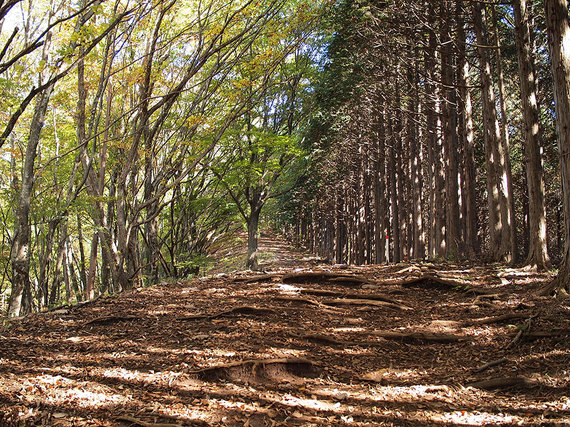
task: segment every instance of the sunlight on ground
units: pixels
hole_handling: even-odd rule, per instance
[[[357,356],[374,355],[375,351],[374,348],[361,348],[356,347],[352,348],[331,348],[327,351],[332,354],[345,355]]]
[[[175,379],[182,375],[181,373],[171,371],[161,372],[142,372],[134,370],[129,370],[121,368],[103,369],[94,369],[95,372],[100,372],[101,376],[105,378],[113,378],[113,379],[150,384],[170,384]]]
[[[564,421],[570,410],[568,394],[567,338],[521,341],[509,351],[504,350],[523,323],[543,302],[518,293],[494,294],[492,298],[452,289],[434,287],[394,288],[395,294],[415,309],[409,312],[355,308],[321,310],[320,305],[302,306],[291,295],[298,296],[304,286],[338,293],[347,288],[319,283],[294,286],[273,279],[256,284],[236,284],[229,279],[217,281],[144,290],[117,300],[97,302],[79,312],[57,313],[30,318],[31,332],[14,327],[0,338],[2,346],[0,397],[6,407],[15,406],[25,416],[50,423],[56,418],[77,417],[86,423],[99,417],[115,422],[114,416],[127,415],[146,421],[187,424],[198,423],[248,425],[251,417],[260,416],[279,425],[331,425],[428,424],[493,425]],[[391,331],[458,334],[469,339],[452,344],[417,340],[403,343],[374,336],[375,327]],[[487,391],[467,386],[475,381],[512,375],[524,377],[532,387],[513,387]],[[549,333],[569,326],[566,321],[552,322],[552,312],[540,312],[531,332]],[[294,363],[275,363],[275,359],[308,358],[316,370],[309,372]],[[490,324],[477,324],[483,319],[503,315],[506,309],[522,317]],[[501,357],[507,362],[492,370],[475,374],[477,368]],[[235,307],[270,308],[266,311],[232,312]],[[305,338],[322,336],[340,341],[327,343]],[[567,320],[568,309],[563,307],[553,313]],[[374,280],[381,280],[381,268],[374,268]],[[319,301],[325,294],[306,297]],[[514,274],[511,283],[526,276]],[[369,297],[370,289],[364,288],[363,297]],[[187,316],[196,321],[179,321]],[[286,293],[289,299],[278,300]]]
[[[426,371],[419,371],[412,369],[399,369],[385,368],[387,369],[382,369],[372,372],[370,372],[364,375],[365,379],[376,381],[387,380],[416,380],[421,378],[428,374]]]
[[[200,410],[181,404],[177,404],[165,405],[161,403],[155,402],[152,409],[155,413],[162,414],[170,418],[179,420],[196,421],[200,421],[208,423],[217,421],[217,419],[213,417],[211,411],[208,409]]]
[[[116,394],[113,389],[101,384],[89,382],[78,382],[61,376],[43,375],[32,377],[23,382],[22,387],[25,392],[25,397],[28,401],[53,405],[72,404],[83,408],[104,407],[108,405],[121,405],[126,404],[132,400],[132,396],[126,395]]]
[[[167,310],[162,309],[160,310],[151,310],[146,313],[149,316],[163,316],[167,315],[171,313],[171,311],[167,311]]]
[[[456,424],[474,426],[494,424],[501,424],[514,423],[522,421],[522,418],[505,414],[494,414],[486,412],[478,412],[460,411],[441,413],[431,411],[421,412],[421,420],[426,416],[433,421],[438,422],[454,423]]]
[[[193,354],[210,357],[233,357],[237,355],[236,351],[230,351],[222,349],[209,349],[205,348],[207,349],[195,350],[187,350],[188,355],[189,354]]]
[[[302,290],[302,288],[286,284],[277,284],[275,287],[279,290],[284,292],[287,293],[296,293]]]
[[[70,337],[65,340],[74,343],[89,343],[98,341],[100,339],[96,336],[73,336],[75,337]]]
[[[341,328],[336,328],[332,329],[332,331],[337,332],[366,332],[367,330],[366,328],[360,327],[339,327]]]
[[[275,348],[273,347],[268,350],[275,354],[276,355],[282,355],[285,357],[289,357],[302,358],[308,356],[308,354],[306,350],[287,349],[281,348]]]

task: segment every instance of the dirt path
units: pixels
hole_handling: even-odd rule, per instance
[[[258,257],[260,270],[265,271],[273,271],[290,268],[302,268],[314,266],[322,262],[319,258],[295,248],[292,243],[270,231],[261,231],[258,243]],[[242,230],[238,229],[225,239],[220,245],[216,247],[212,254],[213,261],[206,274],[210,275],[244,270],[247,257],[247,233]]]
[[[100,299],[86,305],[37,315],[13,323],[9,329],[0,331],[0,425],[93,425],[152,426],[175,425],[281,426],[300,425],[565,425],[570,421],[569,378],[570,342],[570,308],[563,303],[534,297],[532,293],[547,277],[517,270],[500,273],[492,268],[446,265],[406,265],[358,268],[317,267],[285,270],[276,267],[298,262],[297,255],[281,255],[272,274],[239,273],[138,290],[117,297]],[[268,240],[266,245],[281,254],[281,243]]]

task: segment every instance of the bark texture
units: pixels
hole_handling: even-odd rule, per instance
[[[544,292],[556,291],[567,294],[570,289],[570,17],[567,0],[544,0],[545,8],[554,85],[557,131],[558,129],[558,143],[559,151],[564,214],[564,235],[565,243],[559,273],[557,277],[550,286],[546,288]]]
[[[529,26],[529,8],[526,0],[514,0],[516,42],[518,58],[524,132],[526,171],[529,202],[528,206],[529,224],[529,251],[525,264],[535,266],[540,270],[546,269],[549,265],[549,258],[547,250],[546,219],[545,203],[544,199],[545,187],[540,149],[540,139],[539,116],[536,93],[536,81]]]

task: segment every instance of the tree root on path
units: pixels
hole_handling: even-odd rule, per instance
[[[283,275],[282,279],[283,283],[292,283],[296,284],[320,282],[327,282],[341,285],[352,286],[360,286],[364,284],[375,283],[364,276],[359,275],[342,273],[342,274],[330,272],[299,272],[297,273],[291,273]]]
[[[305,358],[278,358],[274,359],[256,359],[239,361],[196,370],[187,371],[188,375],[193,375],[202,380],[209,381],[214,381],[224,379],[258,380],[272,376],[281,377],[288,375],[312,378],[318,376],[320,370],[317,364]]]
[[[344,311],[343,309],[335,307],[331,307],[312,299],[299,297],[287,296],[278,296],[274,299],[276,300],[297,303],[306,304],[318,307],[325,312],[329,312],[338,313],[338,311]]]
[[[85,326],[98,325],[106,325],[119,322],[126,321],[132,321],[140,319],[135,316],[104,316],[106,317],[101,317],[93,319],[89,321],[84,324]]]
[[[515,337],[521,334],[521,337],[518,339],[531,339],[552,338],[556,338],[564,336],[570,335],[570,329],[566,328],[550,331],[524,332],[521,328],[515,335]]]
[[[386,307],[401,310],[412,310],[412,308],[398,303],[394,303],[380,300],[358,299],[339,298],[335,299],[324,300],[322,304],[335,306],[338,305],[355,305],[360,306],[367,305],[365,306]]]
[[[357,344],[346,341],[342,341],[326,335],[318,334],[291,334],[292,337],[313,342],[319,344],[326,344],[336,346],[353,346]]]
[[[142,420],[138,419],[134,417],[125,415],[126,416],[120,416],[116,418],[117,421],[121,421],[126,422],[140,426],[145,427],[173,427],[182,426],[182,424],[176,423],[177,424],[163,423],[156,423],[146,422]]]
[[[487,317],[475,319],[469,319],[462,322],[461,323],[462,326],[479,325],[484,325],[504,322],[505,321],[519,319],[528,317],[528,313],[507,313],[502,315],[496,316]]]
[[[535,382],[525,377],[507,377],[503,378],[496,378],[470,383],[466,386],[470,387],[487,390],[491,390],[499,388],[505,388],[519,386],[529,387],[538,386]]]
[[[304,294],[320,296],[327,296],[353,299],[374,300],[384,301],[398,305],[406,306],[401,302],[384,294],[370,293],[365,294],[349,293],[341,292],[329,290],[325,290],[309,288],[300,289],[300,293]]]
[[[177,320],[182,321],[187,321],[208,319],[209,320],[230,316],[236,314],[256,315],[279,314],[274,310],[269,308],[250,306],[240,306],[229,310],[224,311],[211,315],[195,315],[177,318]]]
[[[383,345],[385,343],[378,341],[348,341],[338,340],[330,336],[319,334],[298,334],[292,333],[291,336],[295,338],[305,340],[319,344],[326,344],[334,346],[354,347],[355,346],[366,347]]]
[[[281,274],[273,273],[269,273],[271,274],[265,274],[252,276],[238,277],[234,278],[233,281],[235,283],[242,283],[246,284],[258,282],[265,282],[270,281],[275,278],[277,278],[281,276]]]
[[[485,364],[473,370],[474,373],[477,373],[482,372],[490,368],[507,362],[509,360],[506,358],[500,358],[502,359],[495,360]]]
[[[387,281],[377,282],[378,285],[399,285],[403,287],[424,286],[446,289],[461,292],[469,292],[481,296],[481,298],[495,298],[504,295],[498,293],[494,290],[490,290],[479,287],[475,287],[468,281],[455,278],[445,277],[440,276],[434,273],[429,273],[417,276],[407,277],[407,278],[395,281]]]
[[[513,346],[519,341],[524,333],[529,331],[532,323],[533,317],[531,317],[527,319],[527,320],[524,324],[524,325],[520,327],[514,338],[506,347],[507,349]]]
[[[393,340],[412,341],[423,341],[437,343],[450,343],[468,341],[472,339],[471,337],[467,336],[451,334],[445,334],[422,332],[404,332],[384,331],[380,331],[372,331],[371,334],[387,339]]]
[[[437,287],[460,291],[470,289],[469,284],[463,281],[438,276],[434,274],[425,274],[418,276],[404,279],[397,282],[385,282],[385,284],[399,285],[405,287],[409,287],[423,285],[427,285],[433,287]]]

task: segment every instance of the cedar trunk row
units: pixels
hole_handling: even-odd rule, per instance
[[[354,20],[349,14],[342,28],[352,28],[337,36],[344,49],[333,50],[332,75],[336,60],[339,65],[338,78],[342,81],[342,72],[362,73],[362,81],[332,86],[349,91],[337,115],[329,115],[335,129],[314,142],[327,152],[326,162],[316,163],[328,171],[317,197],[300,190],[298,197],[306,200],[296,214],[292,231],[310,249],[336,263],[393,262],[409,259],[465,259],[522,263],[542,270],[550,266],[547,241],[545,184],[534,43],[533,12],[526,0],[514,0],[512,7],[457,0],[440,0],[435,9],[433,1],[412,1],[404,8],[391,7],[388,19],[381,4],[369,12],[384,19]],[[566,218],[563,233],[566,243],[562,256],[562,268],[567,278],[568,253],[569,170],[570,108],[568,104],[570,66],[568,57],[570,46],[564,46],[563,34],[568,34],[568,1],[545,1],[556,98],[556,113],[564,210]],[[511,38],[515,40],[518,66],[518,80],[521,123],[519,139],[513,139],[513,118],[508,103],[504,31],[500,14],[513,13],[515,26]],[[524,188],[519,182],[516,196],[512,158],[513,146],[519,144],[524,155]],[[476,158],[478,149],[484,156],[483,164]],[[362,226],[371,227],[370,233],[360,233]]]

